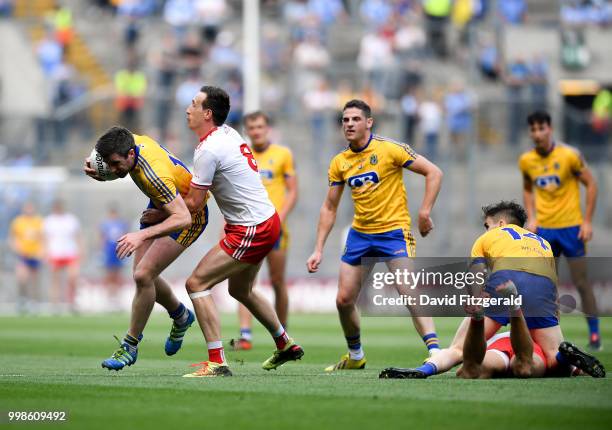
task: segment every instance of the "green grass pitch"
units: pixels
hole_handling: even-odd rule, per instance
[[[0,412],[0,427],[17,428],[30,425],[7,423],[7,411],[68,411],[68,421],[60,424],[38,424],[40,428],[109,429],[337,429],[357,428],[454,429],[610,429],[612,421],[612,379],[573,378],[569,379],[467,381],[458,380],[450,373],[422,381],[406,380],[378,380],[378,371],[389,365],[414,366],[423,360],[426,350],[407,318],[363,318],[363,341],[368,361],[366,371],[350,371],[329,375],[323,372],[324,367],[336,361],[346,349],[336,315],[293,315],[289,332],[306,350],[301,362],[287,364],[276,371],[266,372],[260,368],[261,362],[271,354],[274,345],[261,326],[255,328],[255,348],[248,352],[226,352],[235,376],[231,378],[187,379],[179,376],[192,370],[189,364],[207,359],[204,343],[197,324],[188,332],[183,349],[174,357],[164,356],[163,345],[170,323],[166,316],[156,313],[150,321],[135,365],[117,373],[100,368],[100,362],[117,347],[112,334],[123,335],[128,315],[60,317],[0,317]],[[586,324],[582,318],[566,317],[562,323],[566,338],[583,345],[586,339]],[[612,371],[612,318],[601,321],[605,350],[598,354],[608,369]],[[448,346],[458,322],[456,318],[439,318],[437,324],[442,344]],[[223,316],[223,337],[229,340],[237,331],[236,316]]]

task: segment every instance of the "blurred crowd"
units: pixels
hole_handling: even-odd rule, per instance
[[[440,135],[448,136],[452,145],[461,146],[467,139],[477,140],[476,119],[479,85],[495,86],[507,96],[506,143],[519,143],[518,124],[529,109],[546,108],[550,97],[549,66],[554,59],[541,54],[505,59],[494,30],[495,25],[519,26],[529,18],[527,0],[261,0],[261,46],[262,83],[261,106],[272,115],[308,120],[308,137],[327,154],[335,151],[337,134],[332,132],[343,104],[353,96],[366,100],[379,118],[401,117],[401,137],[435,158]],[[112,52],[117,70],[112,75],[116,121],[136,132],[153,136],[182,156],[190,147],[181,114],[198,88],[207,81],[222,84],[233,101],[228,123],[237,127],[243,114],[243,93],[241,30],[242,2],[234,0],[91,0],[85,15],[120,30],[113,40],[121,41]],[[72,12],[59,1],[57,9],[47,18],[46,35],[35,49],[50,87],[49,101],[53,115],[38,121],[38,142],[50,142],[38,157],[45,160],[50,148],[60,147],[68,138],[67,133],[78,124],[84,137],[90,139],[92,128],[85,115],[77,121],[66,121],[62,108],[88,91],[87,77],[78,75],[68,60],[73,32]],[[564,22],[607,24],[610,1],[562,1],[559,11]],[[580,35],[565,31],[561,40],[567,40],[560,61],[569,68],[587,66]],[[0,10],[9,9],[12,2],[0,1]],[[445,75],[445,70],[452,72],[452,79]]]

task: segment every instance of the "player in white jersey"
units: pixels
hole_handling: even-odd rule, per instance
[[[79,273],[79,259],[83,247],[80,237],[81,229],[79,220],[73,214],[66,212],[62,201],[58,200],[53,203],[52,213],[45,218],[43,227],[47,256],[51,271],[51,288],[50,295],[52,304],[56,307],[62,302],[67,302],[72,312],[76,311],[75,303],[77,280]],[[67,276],[67,291],[62,291],[61,276],[65,269]]]
[[[204,256],[187,281],[186,285],[208,346],[209,358],[196,372],[184,376],[189,377],[231,376],[224,356],[217,310],[210,294],[213,287],[228,278],[230,294],[246,306],[253,315],[266,327],[273,337],[277,348],[272,356],[261,365],[266,370],[275,369],[287,361],[300,359],[303,355],[302,348],[289,338],[272,306],[253,288],[261,263],[279,238],[281,226],[279,218],[262,183],[254,157],[244,138],[235,130],[224,124],[230,109],[230,100],[226,92],[217,87],[203,86],[186,111],[188,126],[200,138],[194,156],[194,172],[190,189],[185,201],[190,211],[197,211],[204,202],[208,189],[212,193],[226,221],[224,238]]]

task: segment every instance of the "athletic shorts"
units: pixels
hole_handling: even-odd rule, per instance
[[[515,355],[511,343],[510,332],[504,332],[502,333],[498,333],[487,341],[487,351],[493,351],[499,354],[506,364],[506,369],[508,369],[512,358]],[[542,359],[545,366],[547,365],[546,357],[540,345],[533,341],[533,352]]]
[[[233,258],[239,261],[253,264],[257,264],[262,261],[273,248],[279,238],[281,230],[281,224],[277,212],[267,220],[255,226],[249,226],[225,224],[225,236],[219,243],[220,247],[229,255]]]
[[[60,269],[65,268],[74,264],[78,262],[79,259],[78,256],[73,256],[71,257],[51,257],[49,261],[52,268],[55,269]]]
[[[351,228],[348,234],[344,251],[341,260],[346,263],[354,266],[361,265],[361,258],[378,258],[386,260],[403,257],[414,257],[416,254],[416,243],[409,229],[400,228],[386,232],[380,233],[368,234],[359,232]]]
[[[41,261],[40,259],[28,257],[20,255],[21,256],[18,256],[19,260],[29,268],[33,270],[35,270],[39,269],[41,265]]]
[[[288,247],[289,241],[289,235],[286,224],[281,224],[281,230],[280,235],[278,239],[274,245],[272,249],[275,250],[286,251]]]
[[[578,257],[582,257],[586,255],[586,247],[584,242],[577,237],[581,226],[572,226],[572,227],[552,229],[548,228],[537,228],[537,234],[549,242],[552,248],[553,253],[556,258],[563,255],[569,258]]]
[[[521,306],[528,328],[533,329],[553,327],[559,324],[557,313],[557,290],[553,281],[546,277],[526,272],[511,270],[501,270],[493,273],[488,279],[485,289],[492,297],[502,297],[495,291],[496,287],[510,280],[516,285],[519,294],[522,298]],[[486,316],[504,326],[509,323],[509,309],[504,306],[490,306],[484,308]]]
[[[171,233],[168,236],[186,248],[195,242],[205,230],[208,222],[208,209],[206,205],[203,210],[197,213],[192,215],[192,225],[188,228]],[[158,209],[151,200],[146,209]],[[140,228],[141,230],[155,224],[145,224],[141,223]]]

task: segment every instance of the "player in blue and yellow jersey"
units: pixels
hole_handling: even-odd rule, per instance
[[[350,187],[355,209],[354,221],[349,232],[344,253],[341,258],[339,285],[336,303],[349,351],[336,365],[328,367],[326,371],[364,368],[366,362],[360,339],[360,323],[356,303],[361,286],[362,275],[371,267],[363,258],[384,258],[390,270],[402,270],[411,268],[410,258],[415,256],[415,241],[411,232],[411,220],[407,207],[407,199],[403,181],[403,168],[424,176],[426,184],[425,191],[418,218],[418,228],[421,235],[425,236],[434,228],[430,215],[441,185],[442,173],[439,168],[425,158],[415,153],[408,145],[372,134],[373,119],[369,105],[360,100],[350,100],[343,108],[342,125],[344,135],[349,144],[346,149],[332,159],[329,169],[329,190],[320,212],[315,249],[306,264],[311,273],[317,271],[322,258],[323,247],[335,221],[337,210],[345,185]],[[413,317],[413,322],[431,354],[439,351],[438,341],[432,317]]]
[[[568,342],[564,342],[557,315],[557,276],[551,244],[536,234],[523,228],[528,215],[518,203],[503,201],[483,208],[485,233],[476,240],[472,248],[470,271],[488,273],[484,289],[478,284],[472,285],[474,297],[509,301],[506,305],[484,307],[478,302],[468,303],[466,308],[472,316],[465,319],[460,326],[450,347],[441,351],[418,368],[389,368],[381,371],[380,378],[399,378],[420,379],[447,371],[463,361],[463,366],[458,372],[458,376],[464,378],[483,378],[496,376],[497,371],[517,377],[527,377],[549,375],[568,376],[572,374],[571,366],[576,366],[593,377],[605,377],[605,370],[596,358],[580,350]],[[487,354],[487,340],[492,338],[500,328],[510,323],[510,345],[503,348],[492,348],[506,355],[506,366],[493,354]]]
[[[37,214],[34,205],[28,202],[24,204],[21,213],[11,223],[9,229],[9,243],[17,258],[15,266],[15,274],[18,286],[18,312],[24,312],[32,309],[35,303],[39,300],[38,287],[38,274],[40,270],[43,252],[43,240],[44,236],[43,227],[43,218]]]
[[[518,162],[523,178],[524,202],[528,216],[527,229],[536,233],[550,242],[555,257],[566,256],[572,279],[581,297],[582,309],[587,318],[590,333],[589,344],[590,349],[598,350],[601,346],[597,306],[592,289],[588,283],[585,257],[586,253],[585,243],[592,239],[592,220],[597,198],[597,183],[579,151],[574,148],[554,140],[551,119],[548,113],[539,111],[531,114],[527,119],[530,135],[535,148],[521,155]],[[586,187],[586,210],[583,218],[581,207],[580,186],[581,182]]]
[[[283,327],[287,328],[289,301],[285,278],[285,272],[289,235],[286,220],[297,201],[298,187],[292,152],[289,148],[270,142],[269,117],[263,111],[256,111],[245,115],[244,120],[245,130],[250,142],[253,155],[257,163],[260,175],[269,197],[276,209],[281,222],[281,235],[274,247],[266,257],[271,284],[275,294],[275,308],[280,321]],[[231,344],[235,350],[248,350],[252,348],[252,336],[251,329],[252,315],[244,305],[239,304],[240,339],[232,339]]]
[[[133,300],[130,327],[118,350],[101,364],[104,368],[119,370],[136,362],[138,342],[142,339],[142,334],[155,302],[165,307],[174,323],[165,344],[166,355],[174,355],[181,347],[184,335],[195,319],[194,314],[177,299],[169,285],[159,274],[199,237],[206,227],[208,213],[206,204],[192,215],[182,199],[188,191],[192,176],[185,164],[151,138],[134,134],[122,127],[113,127],[98,139],[96,149],[114,174],[122,178],[129,174],[136,185],[150,200],[149,208],[162,209],[150,211],[146,209],[141,219],[141,229],[137,232],[127,233],[118,240],[116,249],[117,257],[124,258],[134,254],[134,279],[136,283],[136,292]],[[87,160],[84,169],[87,175],[97,179],[95,170],[90,168]]]

